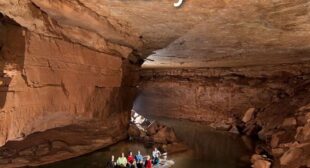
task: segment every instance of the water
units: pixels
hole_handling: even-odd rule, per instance
[[[216,131],[204,124],[185,120],[179,120],[163,118],[156,118],[150,117],[159,121],[164,124],[174,128],[178,137],[192,149],[191,151],[170,155],[167,158],[175,160],[175,168],[243,168],[249,167],[248,162],[242,161],[247,159],[249,155],[249,151],[239,136],[223,132]],[[142,154],[151,154],[151,149],[146,147],[142,144],[125,141],[87,155],[59,162],[44,166],[40,168],[104,168],[107,161],[110,159],[111,155],[119,156],[123,152],[131,151],[135,154],[139,149]]]

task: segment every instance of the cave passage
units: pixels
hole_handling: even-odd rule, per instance
[[[189,146],[189,150],[179,153],[168,153],[168,159],[171,159],[175,161],[174,167],[182,168],[197,167],[202,167],[206,166],[210,168],[245,168],[249,166],[249,162],[248,159],[252,149],[247,145],[251,145],[251,141],[246,137],[242,137],[242,138],[235,134],[218,131],[206,124],[202,123],[193,122],[185,120],[172,119],[160,117],[152,117],[148,116],[147,118],[158,121],[172,128],[176,131],[176,134],[180,140]],[[48,165],[40,167],[42,168],[65,168],[71,166],[78,168],[89,167],[104,167],[107,162],[108,162],[111,155],[119,156],[122,152],[126,153],[130,151],[134,153],[138,151],[145,155],[152,153],[152,148],[142,143],[131,141],[124,141],[109,147],[84,156]]]
[[[0,0],[0,168],[31,167],[72,167],[91,168],[104,167],[111,155],[119,156],[121,151],[126,152],[140,150],[144,153],[149,153],[156,147],[163,153],[168,153],[168,160],[163,157],[161,163],[180,168],[225,168],[241,168],[245,167],[262,168],[301,168],[310,167],[310,11],[310,0],[199,0],[185,1],[179,0],[151,1],[139,0],[132,1],[116,0],[102,0],[98,1],[78,0]]]

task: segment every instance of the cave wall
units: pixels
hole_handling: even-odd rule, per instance
[[[239,68],[215,68],[209,69],[205,68],[197,69],[143,69],[141,72],[141,82],[139,86],[140,94],[135,102],[134,109],[138,112],[145,115],[176,118],[189,119],[197,121],[206,121],[215,129],[239,134],[245,138],[244,134],[250,137],[254,140],[255,146],[243,138],[244,143],[252,150],[255,150],[256,154],[251,157],[251,161],[255,167],[261,163],[262,159],[256,159],[257,156],[268,153],[268,158],[273,158],[267,162],[270,167],[293,168],[309,167],[310,129],[310,64],[306,62],[302,64],[287,64],[267,66],[254,66]],[[251,113],[246,113],[250,108],[255,108]],[[256,149],[264,150],[263,154]]]
[[[6,24],[2,24],[1,28],[3,36],[1,36],[1,87],[0,140],[0,147],[10,140],[20,140],[32,133],[71,124],[77,124],[84,121],[95,120],[101,120],[103,124],[109,125],[105,121],[112,120],[119,123],[119,130],[126,130],[129,118],[130,105],[135,93],[134,84],[135,80],[135,67],[130,65],[120,57],[113,55],[100,52],[90,49],[79,44],[72,43],[60,38],[55,38],[37,34],[22,28],[17,25]],[[130,78],[126,74],[131,74]]]
[[[297,88],[300,88],[300,85],[306,82],[309,77],[309,64],[303,64],[282,65],[266,66],[262,66],[238,68],[216,68],[210,69],[206,68],[196,69],[145,69],[141,71],[141,82],[139,86],[140,93],[135,102],[134,109],[141,114],[187,119],[198,121],[202,121],[217,122],[230,120],[236,117],[242,117],[249,108],[255,108],[259,111],[263,111],[266,106],[273,103],[280,103],[283,99],[294,96]]]

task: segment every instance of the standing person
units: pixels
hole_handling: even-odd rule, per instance
[[[143,157],[140,152],[139,150],[137,154],[135,157],[137,168],[142,168],[143,166]]]
[[[117,165],[118,166],[122,168],[123,168],[127,166],[127,159],[124,155],[124,153],[122,153],[121,157],[118,158],[116,163]]]
[[[112,168],[116,167],[116,162],[114,160],[114,155],[112,155],[111,160],[107,162],[109,163],[106,164],[106,168]]]
[[[156,148],[154,148],[154,151],[152,153],[153,160],[153,164],[155,165],[159,164],[160,161],[159,158],[161,154],[159,150]]]
[[[129,151],[129,155],[127,157],[127,161],[128,167],[134,167],[134,158],[131,151],[130,153]]]
[[[148,154],[146,161],[145,162],[145,168],[152,168],[152,163],[151,158]]]

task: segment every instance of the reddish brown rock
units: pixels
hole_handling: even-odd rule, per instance
[[[249,108],[245,113],[242,119],[242,121],[246,123],[247,122],[251,121],[250,120],[254,119],[254,116],[255,108]]]
[[[300,141],[303,142],[310,140],[310,123],[308,123],[303,127],[301,127],[297,128],[297,132],[295,138]]]
[[[135,125],[134,124],[130,124],[128,131],[128,135],[132,137],[140,137],[141,132],[139,128]]]
[[[285,127],[292,127],[297,125],[297,120],[293,117],[289,117],[291,118],[287,118],[283,121],[282,126]]]
[[[97,134],[98,129],[88,130],[98,136],[112,131],[113,135],[96,139],[94,143],[84,142],[72,145],[72,151],[77,153],[69,155],[67,151],[60,151],[57,156],[46,157],[47,147],[42,147],[42,161],[50,161],[75,156],[93,149],[111,144],[123,138],[127,128],[138,76],[133,64],[141,65],[145,61],[144,67],[168,67],[168,69],[142,70],[141,94],[138,100],[143,112],[161,116],[219,123],[233,117],[242,118],[246,109],[255,107],[257,113],[254,123],[251,111],[244,120],[248,124],[242,129],[246,135],[257,136],[258,126],[277,132],[279,128],[285,129],[285,134],[275,146],[291,146],[295,140],[305,142],[309,140],[307,126],[308,115],[304,115],[307,120],[296,117],[296,121],[290,119],[286,121],[285,117],[297,112],[302,113],[309,112],[309,53],[309,1],[254,1],[242,0],[238,1],[204,0],[187,1],[181,8],[175,9],[169,1],[159,3],[155,1],[137,3],[106,0],[99,1],[79,0],[66,1],[62,0],[0,0],[0,85],[1,92],[0,103],[0,146],[11,140],[25,140],[33,133],[74,124],[79,125],[85,122],[99,120],[107,129]],[[149,135],[157,135],[160,139],[164,139],[160,127],[149,131]],[[24,158],[15,158],[7,161],[18,164],[25,164]],[[4,151],[5,156],[12,157],[19,151],[12,150]],[[266,133],[263,139],[269,144],[270,134]],[[111,121],[118,123],[113,132]],[[179,66],[186,69],[171,69]],[[297,124],[299,128],[295,139],[296,129]],[[37,146],[42,143],[37,143],[30,146]],[[93,128],[90,123],[86,128]],[[154,53],[147,59],[150,53]]]
[[[271,166],[271,165],[270,161],[266,160],[267,159],[259,155],[255,154],[251,157],[252,167],[255,168],[270,168]]]
[[[280,160],[280,164],[286,166],[284,165],[289,165],[295,162],[298,162],[298,158],[299,160],[303,153],[303,150],[300,148],[293,148],[289,150],[282,155],[284,156],[281,156]]]
[[[150,136],[156,134],[159,129],[160,126],[158,122],[154,122],[152,123],[148,126],[146,130],[148,135]]]
[[[173,129],[168,127],[162,127],[164,128],[159,129],[157,133],[153,135],[152,136],[153,141],[156,143],[161,143],[165,144],[168,143],[176,142],[178,141],[175,134]]]
[[[64,126],[94,119],[108,120],[108,116],[112,116],[114,112],[119,112],[119,118],[124,121],[120,123],[124,128],[128,122],[126,111],[130,110],[130,104],[133,102],[126,102],[127,107],[121,108],[123,101],[122,94],[126,92],[120,88],[126,85],[122,80],[126,78],[126,72],[129,70],[124,70],[123,61],[119,57],[95,51],[83,46],[76,44],[57,38],[47,37],[25,30],[17,26],[9,24],[5,24],[1,26],[5,32],[5,37],[2,36],[4,43],[0,54],[6,58],[2,62],[8,65],[2,68],[2,78],[6,84],[1,86],[3,90],[11,90],[1,93],[1,101],[2,111],[0,115],[0,146],[10,140],[21,140],[31,133]],[[130,100],[135,95],[130,93],[124,99]],[[119,104],[119,108],[112,108],[115,104]],[[130,91],[130,86],[126,90]]]
[[[281,132],[274,133],[272,136],[270,144],[272,148],[276,148],[279,144],[279,143],[283,141],[281,138],[282,138],[281,135],[285,134],[285,131],[279,131]]]
[[[273,148],[272,151],[272,155],[276,157],[278,157],[282,156],[285,151],[283,148]]]

